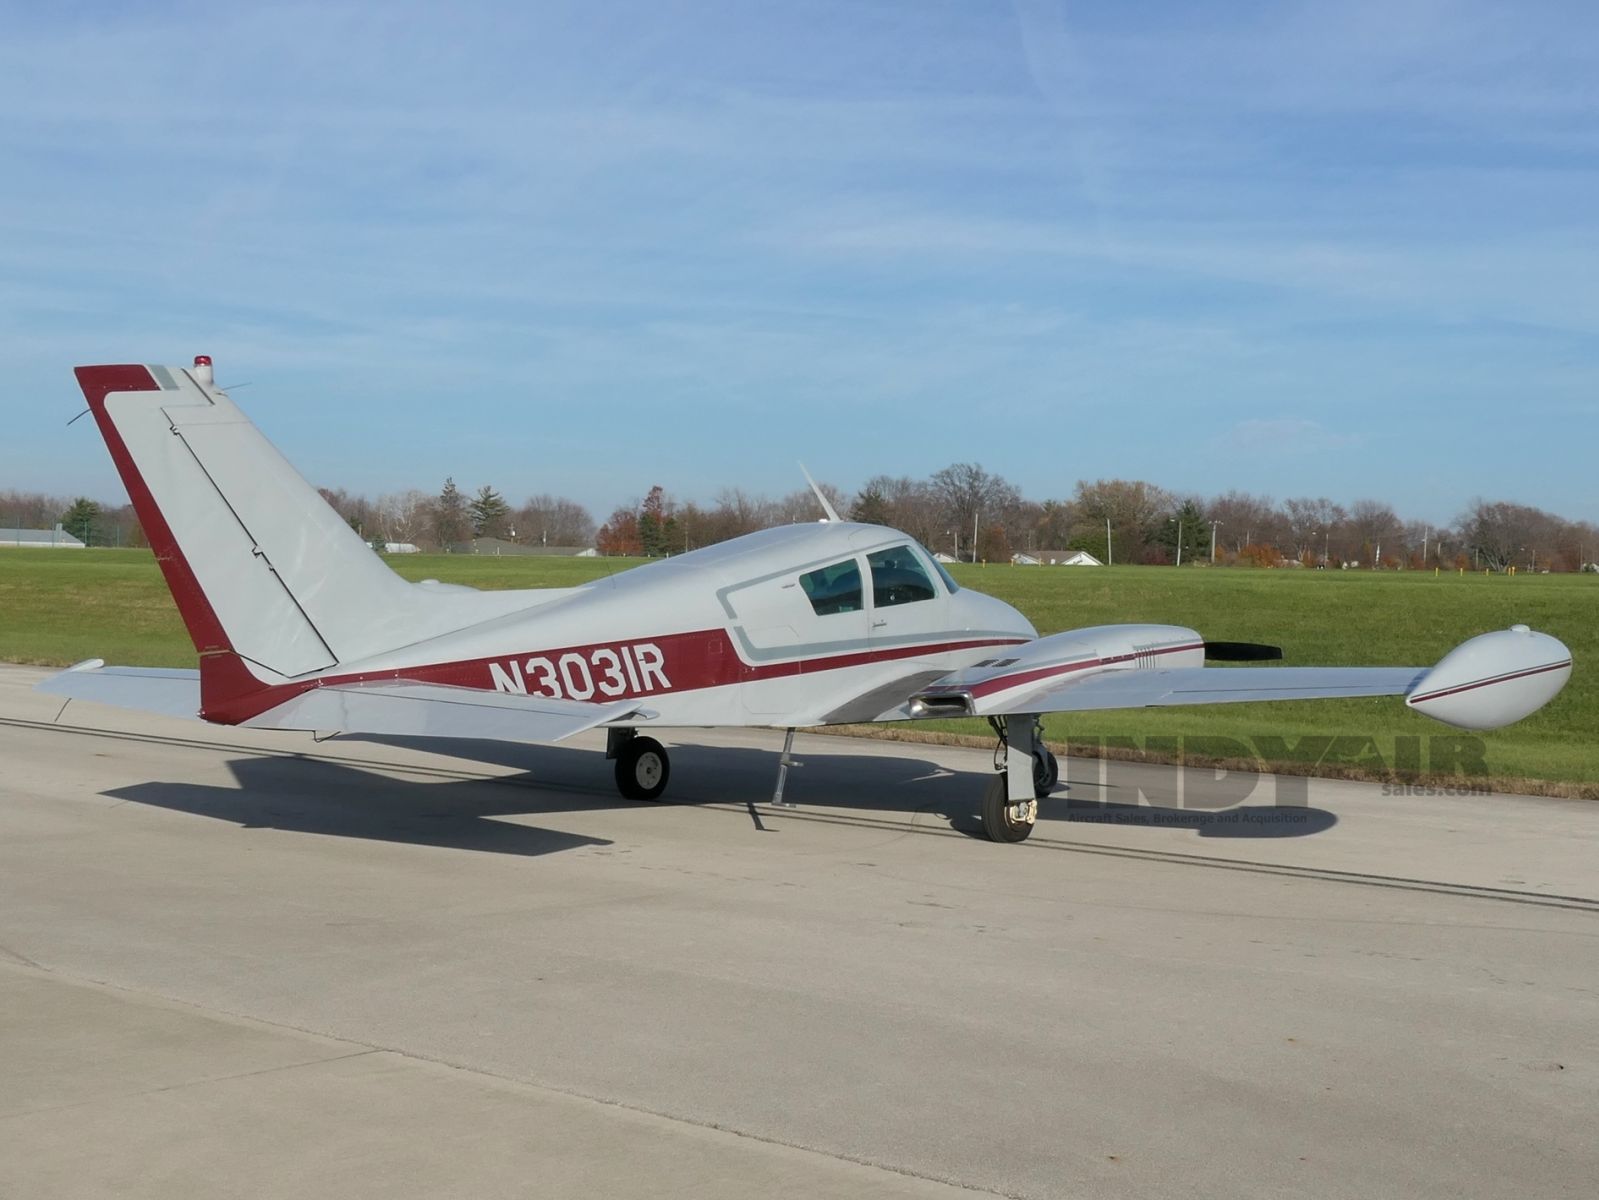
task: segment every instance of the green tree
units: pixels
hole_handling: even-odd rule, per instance
[[[467,541],[470,533],[466,502],[450,476],[439,496],[434,511],[433,530],[436,541],[446,550],[454,545]]]
[[[64,530],[87,545],[92,543],[96,522],[100,514],[100,505],[86,498],[78,497],[63,516],[61,522]]]
[[[1157,517],[1149,539],[1150,543],[1163,547],[1169,562],[1191,563],[1208,552],[1209,526],[1204,514],[1193,500],[1185,500],[1175,513],[1162,520]],[[1181,540],[1181,555],[1178,554],[1179,536]]]
[[[849,515],[850,520],[866,524],[881,525],[889,525],[891,520],[888,500],[882,488],[874,481],[867,484],[858,494]]]
[[[660,485],[654,485],[642,505],[637,518],[638,537],[644,554],[650,557],[658,557],[670,554],[678,546],[676,518],[668,511],[664,490]]]
[[[502,495],[486,484],[468,506],[472,525],[475,535],[481,537],[495,537],[504,535],[511,510]]]

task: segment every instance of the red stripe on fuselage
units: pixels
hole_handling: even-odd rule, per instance
[[[747,664],[739,656],[727,630],[717,629],[649,637],[641,637],[381,671],[339,674],[272,688],[268,692],[241,698],[241,702],[207,718],[228,724],[238,724],[314,687],[385,682],[400,680],[496,691],[491,665],[498,665],[505,676],[519,676],[529,696],[550,696],[552,690],[539,684],[550,677],[543,665],[533,670],[528,663],[549,663],[559,676],[562,660],[574,656],[587,665],[594,679],[596,652],[633,653],[642,645],[657,648],[662,658],[658,675],[648,676],[638,670],[620,672],[627,685],[606,692],[597,688],[588,696],[568,696],[564,681],[559,690],[562,697],[603,702],[634,700],[723,686],[799,676],[968,649],[1015,645],[1026,639],[980,638],[901,646],[759,664]],[[666,686],[655,683],[664,675]]]

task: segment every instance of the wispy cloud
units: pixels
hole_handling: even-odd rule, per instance
[[[1277,455],[1302,456],[1343,451],[1359,446],[1366,441],[1366,436],[1358,432],[1332,432],[1318,422],[1301,418],[1281,417],[1268,419],[1249,419],[1236,423],[1225,436],[1215,439],[1212,444],[1215,449],[1264,452]]]
[[[1516,485],[1526,499],[1575,512],[1599,506],[1576,446],[1591,441],[1599,362],[1598,63],[1585,7],[1432,1],[1232,7],[882,4],[770,9],[726,2],[625,5],[307,5],[36,8],[17,15],[0,53],[0,350],[28,401],[0,446],[0,484],[110,488],[108,471],[58,431],[73,361],[213,352],[229,377],[254,379],[274,435],[317,476],[370,490],[478,474],[510,489],[562,487],[600,510],[659,481],[684,492],[786,478],[796,439],[814,466],[846,485],[879,468],[920,470],[974,454],[1039,496],[1069,491],[1074,471],[1154,475],[1176,487],[1383,493],[1402,506],[1458,503],[1406,488],[1402,448],[1426,445],[1431,461],[1472,463],[1490,426],[1501,453],[1552,464]],[[1289,477],[1269,454],[1201,465],[1186,450],[1218,441],[1306,446]],[[344,437],[382,426],[390,454],[352,456]]]

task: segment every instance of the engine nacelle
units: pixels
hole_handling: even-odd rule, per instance
[[[1037,688],[1088,670],[1201,666],[1204,662],[1204,641],[1195,630],[1170,625],[1130,624],[1082,628],[1044,637],[956,672],[917,694],[910,706],[913,717],[980,715],[988,701],[1019,688]]]
[[[1456,727],[1477,730],[1494,729],[1516,722],[1545,705],[1561,690],[1570,677],[1572,661],[1569,649],[1556,638],[1517,624],[1511,628],[1476,636],[1451,651],[1421,678],[1405,699],[1408,706],[1430,717]]]

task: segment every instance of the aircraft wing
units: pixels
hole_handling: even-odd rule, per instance
[[[1205,660],[1242,661],[1275,658],[1277,649],[1244,643],[1209,643],[1183,627],[1108,626],[1051,635],[942,677],[916,690],[902,712],[911,719],[944,716],[997,716],[1206,704],[1401,695],[1409,707],[1458,728],[1495,729],[1534,712],[1561,690],[1571,672],[1571,653],[1559,640],[1519,625],[1477,636],[1459,645],[1432,667],[1215,667],[1202,665]]]
[[[979,697],[973,708],[977,716],[1015,712],[1059,712],[1284,700],[1407,695],[1429,669],[1412,667],[1276,667],[1256,669],[1200,666],[1159,669],[1102,671],[1026,691],[1002,694],[991,706]]]
[[[549,743],[613,722],[643,722],[657,715],[633,702],[592,703],[397,680],[375,684],[344,684],[309,688],[243,723],[245,727],[355,734],[483,739]],[[196,720],[201,705],[199,671],[106,666],[99,660],[88,660],[39,683],[36,691]]]

